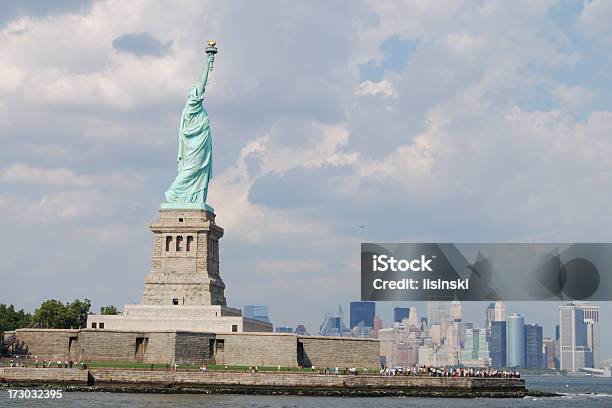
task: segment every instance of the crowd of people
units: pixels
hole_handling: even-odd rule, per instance
[[[425,376],[434,377],[468,377],[491,378],[520,378],[520,372],[513,370],[502,370],[482,368],[475,369],[473,368],[466,368],[438,367],[426,365],[422,365],[405,368],[384,368],[380,370],[380,374],[389,376],[400,375]]]
[[[64,360],[66,361],[58,360],[44,359],[40,360],[36,357],[33,359],[16,359],[11,358],[9,362],[9,367],[22,367],[45,368],[84,368],[84,364],[82,361],[78,363],[71,360]]]

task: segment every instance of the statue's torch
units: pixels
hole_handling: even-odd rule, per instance
[[[213,67],[214,59],[215,55],[218,51],[216,47],[216,41],[210,39],[207,43],[208,46],[206,47],[205,51],[208,56],[209,62],[209,71],[213,71]]]

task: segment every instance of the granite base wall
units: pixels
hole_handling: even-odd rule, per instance
[[[91,330],[84,330],[79,334],[80,352],[80,357],[86,360],[91,360],[95,361],[102,360],[129,361],[137,361],[136,356],[136,338],[145,338],[145,333],[131,332],[99,331]]]
[[[524,389],[524,380],[512,378],[487,378],[449,377],[382,376],[378,375],[329,375],[308,373],[244,372],[236,372],[210,371],[205,373],[190,371],[148,371],[101,369],[91,369],[90,372],[95,382],[137,383],[186,384],[233,385],[283,387],[317,387],[358,388],[362,389],[373,388],[423,388],[462,389]]]
[[[297,349],[296,336],[289,334],[242,333],[228,333],[222,334],[218,333],[215,354],[215,358],[216,364],[239,365],[251,365],[268,366],[297,367]]]
[[[364,339],[340,337],[306,336],[298,336],[298,363],[306,367],[312,366],[319,367],[337,367],[341,369],[353,367],[360,368],[380,369],[380,350],[379,341],[374,339]]]
[[[204,362],[213,363],[215,359],[214,352],[216,338],[214,334],[208,333],[180,332],[175,332],[174,359],[180,363],[200,363]]]
[[[134,331],[85,329],[79,330],[60,330],[18,329],[16,333],[20,354],[25,354],[43,359],[56,359],[78,361],[114,361],[170,364],[175,362],[180,363],[198,363],[207,362],[213,364],[270,366],[295,367],[299,365],[322,367],[357,367],[380,368],[378,340],[335,337],[298,336],[291,334],[246,332],[236,333],[213,333],[178,331]]]
[[[0,379],[4,382],[45,382],[49,383],[66,382],[102,384],[102,383],[133,384],[195,384],[219,386],[242,386],[302,388],[336,388],[377,389],[382,390],[395,388],[484,390],[525,390],[524,380],[513,378],[422,377],[406,376],[354,375],[328,375],[307,373],[245,372],[212,372],[158,370],[154,371],[121,369],[94,369],[86,370],[72,369],[0,368]]]
[[[76,360],[78,357],[78,339],[80,330],[76,329],[21,329],[15,331],[16,337],[15,354],[22,355],[38,356],[40,360],[45,359],[54,358],[63,360],[70,359]]]
[[[24,368],[8,367],[6,368],[0,368],[0,382],[16,382],[39,383],[63,383],[88,384],[88,370],[64,368]]]
[[[369,375],[324,375],[311,373],[241,372],[213,372],[157,370],[101,369],[81,370],[75,369],[14,368],[0,368],[0,383],[18,386],[32,386],[38,384],[55,387],[70,386],[70,390],[104,390],[112,392],[170,392],[183,393],[187,392],[247,394],[286,395],[382,396],[386,395],[448,397],[472,398],[477,397],[508,397],[521,398],[535,394],[526,390],[524,380],[520,379],[490,378],[479,378],[391,376]],[[540,396],[555,396],[551,394],[535,393]]]

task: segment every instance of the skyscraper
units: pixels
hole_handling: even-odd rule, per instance
[[[323,336],[342,336],[345,329],[345,324],[344,324],[342,307],[340,305],[336,313],[330,313],[326,314],[323,322],[320,327],[319,334]],[[296,328],[296,334],[299,329],[301,325]]]
[[[566,370],[570,372],[575,372],[584,367],[592,367],[593,357],[591,350],[588,346],[587,323],[585,324],[584,311],[579,305],[573,304],[559,306],[559,311],[560,353],[559,357],[561,370]]]
[[[416,309],[415,307],[411,307],[409,312],[408,325],[411,327],[419,327],[421,326]]]
[[[350,302],[350,329],[360,325],[360,322],[363,322],[364,327],[374,328],[375,302],[363,302],[359,301],[357,302]]]
[[[486,340],[486,333],[484,329],[474,328],[465,330],[465,339],[464,350],[462,354],[462,364],[469,366],[484,366],[489,365],[489,359],[490,357],[488,344]]]
[[[542,327],[536,324],[525,325],[525,367],[530,368],[543,368],[543,355],[542,351],[543,347],[543,334]]]
[[[544,345],[544,353],[545,355],[544,366],[549,369],[555,369],[556,365],[555,360],[556,360],[555,345],[555,340],[551,337],[544,337],[543,341]]]
[[[429,335],[431,339],[431,340],[435,345],[439,345],[441,344],[441,340],[443,336],[441,329],[441,327],[439,324],[435,324],[429,327]]]
[[[496,368],[507,367],[507,344],[506,321],[491,321],[490,347],[491,367]]]
[[[326,315],[323,322],[320,327],[319,334],[322,336],[342,336],[341,323],[341,319],[333,314],[330,313]]]
[[[444,299],[427,301],[427,321],[429,326],[436,325],[434,324],[442,325],[443,322],[449,320],[450,314],[450,301]]]
[[[459,321],[455,321],[449,324],[444,335],[445,338],[444,345],[445,350],[450,358],[455,356],[459,356],[458,352],[461,350],[461,346],[465,333],[462,323]],[[458,360],[455,364],[459,364]]]
[[[373,331],[374,338],[378,338],[378,333],[383,327],[383,323],[382,319],[379,318],[379,316],[375,316],[374,320],[374,324]]]
[[[507,365],[510,367],[525,367],[525,338],[524,319],[521,315],[515,314],[509,315],[506,320],[507,340]]]
[[[403,319],[409,319],[410,309],[409,307],[395,307],[394,310],[394,322],[401,323]]]
[[[244,308],[243,314],[245,317],[269,323],[270,321],[268,314],[268,307],[261,305],[245,305]]]
[[[430,327],[437,325],[441,326],[440,327],[441,340],[443,340],[446,333],[448,327],[452,321],[450,317],[450,313],[451,299],[447,297],[437,297],[427,302],[428,323]]]
[[[505,321],[506,319],[505,306],[503,302],[495,302],[489,304],[485,311],[485,327],[487,331],[487,336],[490,337],[491,333],[491,322],[496,321]]]
[[[503,302],[499,301],[495,303],[495,309],[494,320],[497,321],[504,321],[506,318],[506,310],[505,305]]]
[[[600,361],[600,336],[599,313],[599,306],[591,303],[579,303],[577,306],[584,311],[584,320],[587,325],[587,345],[592,353],[593,367],[599,367]]]
[[[490,303],[485,310],[485,327],[490,333],[491,326],[491,322],[495,320],[494,315],[495,317],[495,303]]]
[[[449,318],[451,322],[456,321],[460,321],[462,318],[462,312],[461,303],[458,301],[454,301],[450,303],[449,308]]]

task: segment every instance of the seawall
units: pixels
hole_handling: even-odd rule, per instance
[[[156,371],[125,369],[92,369],[88,370],[43,368],[0,368],[0,382],[14,386],[32,386],[36,385],[59,386],[68,391],[162,392],[169,393],[225,393],[360,396],[392,396],[397,395],[412,396],[453,397],[523,397],[527,395],[545,395],[526,391],[524,380],[513,378],[455,378],[365,375],[330,375],[307,373],[292,373],[260,372],[256,373],[212,371],[204,373],[197,371]]]

